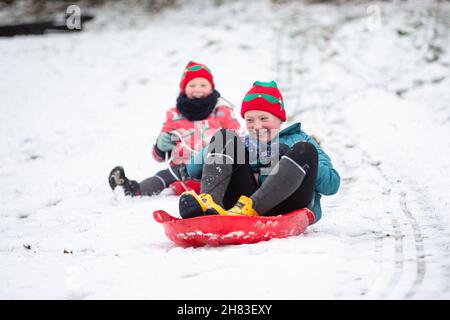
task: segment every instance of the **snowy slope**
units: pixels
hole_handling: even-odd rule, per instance
[[[188,1],[181,6],[152,17],[117,4],[94,11],[99,17],[78,34],[56,34],[0,39],[0,113],[3,121],[0,127],[0,194],[0,298],[7,299],[117,299],[236,299],[450,298],[450,264],[448,156],[450,152],[450,62],[448,37],[450,4],[430,2],[384,3],[372,8],[368,4],[306,5],[296,2],[276,6],[267,1],[232,1],[216,6],[207,1]],[[301,121],[304,131],[319,135],[342,178],[341,190],[336,196],[323,198],[323,219],[302,236],[256,244],[216,248],[182,249],[172,244],[151,216],[153,210],[162,208],[177,213],[177,198],[168,190],[156,197],[131,199],[111,192],[107,183],[108,170],[119,163],[125,167],[128,176],[140,180],[165,167],[151,159],[151,147],[161,127],[166,109],[173,106],[182,69],[189,60],[203,62],[212,69],[218,90],[239,109],[239,102],[254,80],[277,80],[284,94],[291,121]],[[372,23],[370,13],[380,9],[380,23]],[[433,56],[438,46],[443,52],[436,61]]]

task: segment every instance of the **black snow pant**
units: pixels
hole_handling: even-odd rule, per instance
[[[148,196],[157,195],[176,181],[184,179],[185,173],[185,165],[174,165],[167,169],[159,171],[156,175],[148,178],[144,180],[139,183],[139,195],[143,195]]]
[[[305,169],[305,174],[299,187],[294,190],[289,190],[289,186],[282,183],[272,186],[271,189],[279,193],[284,192],[291,195],[278,203],[275,198],[270,205],[271,209],[267,212],[259,214],[268,216],[288,213],[304,207],[312,209],[318,168],[318,155],[317,150],[314,145],[306,141],[302,141],[285,150],[283,155]],[[223,197],[222,202],[224,208],[229,209],[235,205],[241,195],[251,197],[260,187],[255,179],[253,170],[249,163],[250,155],[243,145],[242,141],[235,135],[230,134],[229,130],[222,129],[217,134],[222,134],[223,147],[222,152],[228,154],[227,148],[234,148],[234,152],[230,153],[234,155],[233,163],[228,165],[232,166],[231,177]],[[237,156],[239,147],[245,150],[244,163],[239,163]],[[205,188],[202,179],[202,192],[207,193],[215,186]],[[215,165],[205,163],[203,169],[205,173],[205,166]],[[219,177],[216,185],[225,177]],[[254,207],[257,208],[258,204],[254,202]],[[211,145],[215,142],[213,137]],[[267,177],[263,184],[268,181]],[[242,162],[242,156],[239,160]],[[226,130],[229,133],[225,134]],[[219,150],[212,150],[217,152]],[[219,201],[221,199],[214,199]]]

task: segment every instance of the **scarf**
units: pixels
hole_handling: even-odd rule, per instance
[[[207,118],[211,114],[215,107],[220,96],[220,94],[216,89],[211,94],[206,97],[202,98],[195,98],[189,99],[186,94],[182,93],[178,96],[176,105],[178,110],[182,115],[184,117],[190,121],[194,121],[203,120]]]

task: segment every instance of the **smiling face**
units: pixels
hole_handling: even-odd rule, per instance
[[[247,130],[253,137],[258,138],[262,141],[271,141],[278,133],[281,127],[282,122],[279,118],[268,112],[259,110],[248,110],[244,115]]]
[[[193,79],[188,82],[185,88],[185,91],[186,95],[189,99],[196,98],[202,98],[206,97],[212,93],[213,91],[211,83],[206,79],[204,78],[199,77]]]

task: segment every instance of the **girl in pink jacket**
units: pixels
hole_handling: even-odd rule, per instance
[[[176,106],[168,110],[166,114],[166,120],[153,148],[153,156],[158,162],[166,161],[170,168],[159,171],[156,175],[139,182],[128,179],[125,175],[123,167],[117,166],[111,170],[108,180],[113,191],[117,186],[122,186],[126,195],[136,196],[141,195],[155,195],[178,181],[184,181],[183,186],[190,185],[187,177],[185,165],[194,154],[202,150],[219,129],[229,129],[240,132],[240,124],[233,114],[232,106],[223,99],[215,88],[212,73],[205,65],[190,61],[185,69],[180,84],[180,93],[177,99]]]

